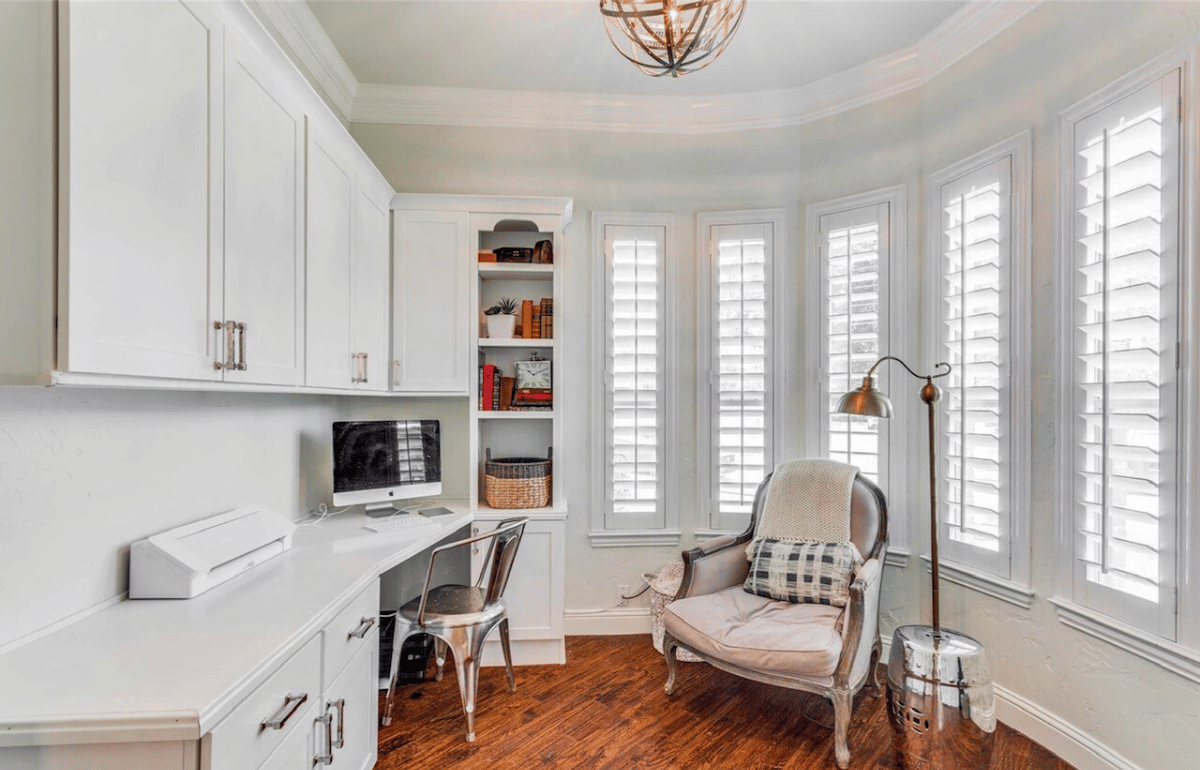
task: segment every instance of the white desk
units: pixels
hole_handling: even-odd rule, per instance
[[[439,524],[414,533],[377,534],[363,528],[368,519],[357,511],[328,518],[319,525],[297,529],[292,550],[192,600],[128,600],[0,657],[0,767],[24,766],[32,752],[14,747],[161,742],[183,742],[181,767],[202,767],[200,739],[342,611],[384,572],[472,522],[469,511],[432,519]]]

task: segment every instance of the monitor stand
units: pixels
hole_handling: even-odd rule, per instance
[[[395,508],[393,502],[388,502],[367,504],[365,507],[365,512],[368,517],[375,518],[383,518],[392,516],[400,512]]]

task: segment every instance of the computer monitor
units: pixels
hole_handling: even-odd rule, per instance
[[[440,426],[438,420],[402,420],[398,421],[371,421],[335,422],[332,427],[333,467],[333,506],[366,505],[368,515],[390,515],[394,510],[394,501],[437,495],[442,493],[440,438]]]

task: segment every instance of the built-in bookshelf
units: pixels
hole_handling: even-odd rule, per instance
[[[517,457],[546,458],[551,449],[561,445],[563,404],[563,391],[558,385],[558,328],[554,322],[561,314],[561,266],[565,258],[562,233],[570,217],[570,202],[564,199],[497,199],[496,204],[512,203],[520,205],[488,212],[472,211],[470,237],[477,250],[472,283],[471,306],[477,318],[471,329],[471,347],[476,353],[479,370],[473,380],[470,406],[471,454],[476,466],[471,482],[471,504],[477,511],[490,511],[485,496],[485,462],[488,449],[494,458]],[[516,302],[517,330],[513,338],[489,336],[484,312],[507,298]],[[553,463],[551,505],[528,511],[498,511],[562,516],[566,511],[560,463]],[[547,362],[549,370],[549,387],[516,388],[517,368],[542,375],[543,367],[530,365],[535,361]],[[507,249],[532,250],[548,242],[551,262],[504,261]],[[545,259],[544,248],[534,256]],[[521,399],[537,399],[522,405]],[[502,378],[512,378],[513,382],[505,384]]]

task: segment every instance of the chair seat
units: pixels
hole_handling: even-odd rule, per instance
[[[844,609],[825,605],[782,602],[748,593],[738,585],[714,593],[677,600],[667,606],[664,615],[665,630],[679,641],[704,655],[747,669],[785,676],[831,677],[841,656],[842,640],[837,625]]]
[[[506,606],[502,598],[497,598],[489,607],[486,602],[486,591],[480,587],[459,585],[444,585],[430,589],[425,612],[425,622],[427,626],[434,625],[445,627],[477,624],[491,618],[504,614]],[[419,595],[399,609],[399,616],[415,624],[418,618],[420,603]]]

